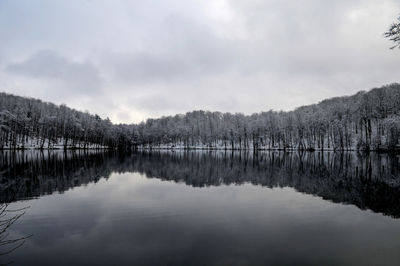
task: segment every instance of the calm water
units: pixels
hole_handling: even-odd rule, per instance
[[[124,154],[100,153],[26,152],[22,153],[0,153],[0,201],[9,203],[8,210],[16,210],[27,206],[25,213],[0,236],[8,235],[6,240],[28,237],[23,245],[0,257],[0,263],[13,262],[13,265],[266,265],[400,265],[400,164],[398,156],[378,154],[365,155],[353,153],[262,153],[256,156],[242,153],[206,152],[163,152]],[[0,246],[0,253],[4,253],[19,245],[21,241]],[[25,212],[21,210],[7,215]]]

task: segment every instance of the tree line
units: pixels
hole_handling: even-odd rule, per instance
[[[162,147],[203,148],[238,149],[276,149],[287,150],[291,149],[304,150],[374,150],[378,149],[389,150],[398,148],[400,134],[400,84],[391,84],[383,87],[373,89],[368,92],[363,91],[351,96],[331,98],[316,104],[301,107],[289,112],[275,111],[262,112],[250,115],[200,111],[189,112],[183,115],[170,116],[157,119],[150,119],[134,127],[134,142],[147,148]]]
[[[41,149],[50,148],[56,145],[65,149],[70,148],[102,148],[106,147],[111,148],[124,147],[133,138],[129,133],[129,129],[133,128],[125,125],[113,125],[109,119],[102,119],[97,115],[93,115],[87,112],[81,112],[63,105],[57,105],[36,99],[16,96],[4,93],[0,93],[0,149],[9,148],[15,148],[23,149],[29,146]]]
[[[137,124],[114,124],[108,119],[103,119],[96,115],[75,110],[64,105],[59,106],[36,99],[21,97],[0,92],[0,149],[8,148],[21,149],[31,146],[41,149],[54,147],[71,148],[82,148],[145,149],[168,148],[198,149],[255,150],[269,149],[290,150],[394,150],[399,148],[400,126],[400,84],[395,83],[371,90],[367,92],[363,91],[351,96],[331,98],[316,104],[301,107],[289,112],[271,110],[266,112],[252,114],[212,112],[199,110],[177,115],[147,120]]]

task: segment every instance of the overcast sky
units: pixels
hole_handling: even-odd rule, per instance
[[[114,122],[138,122],[150,117],[157,117],[200,109],[249,113],[271,110],[290,110],[301,105],[315,103],[327,97],[346,95],[390,83],[400,81],[400,50],[389,50],[392,44],[382,36],[400,12],[400,0],[345,0],[331,1],[309,0],[212,0],[208,1],[192,0],[104,1],[0,0],[0,90],[18,95],[34,97],[59,104],[64,103],[71,107],[108,117]]]

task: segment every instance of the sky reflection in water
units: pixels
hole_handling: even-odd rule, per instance
[[[237,154],[181,153],[157,153],[124,155],[105,154],[45,155],[37,157],[30,155],[24,159],[18,158],[11,163],[3,157],[3,176],[2,183],[3,195],[11,195],[11,185],[22,179],[19,185],[21,191],[11,205],[15,207],[30,206],[27,212],[10,230],[11,235],[34,234],[22,247],[7,255],[0,257],[0,262],[14,261],[14,265],[129,265],[177,265],[351,265],[392,265],[400,263],[400,222],[397,218],[397,206],[382,208],[369,204],[371,193],[361,192],[373,188],[387,192],[383,199],[375,196],[376,201],[397,204],[393,200],[398,194],[399,187],[395,181],[398,176],[398,158],[383,155],[361,156],[351,154],[344,158],[330,153],[330,157],[314,154],[303,158],[296,154],[287,155],[279,154],[265,154],[263,158]],[[64,166],[64,172],[57,170],[61,161]],[[23,170],[28,168],[35,169],[34,173]],[[364,171],[362,164],[372,169]],[[274,173],[273,181],[267,173]],[[27,177],[36,175],[36,181]],[[345,204],[336,203],[340,198]],[[228,175],[236,180],[227,180]],[[203,184],[198,182],[206,177]],[[334,198],[328,197],[342,193]],[[53,193],[57,190],[63,193]]]

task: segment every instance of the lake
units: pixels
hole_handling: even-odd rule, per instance
[[[19,216],[0,236],[0,263],[16,265],[313,265],[400,265],[400,159],[399,155],[321,152],[306,153],[262,152],[257,154],[240,152],[170,151],[138,152],[134,153],[38,151],[12,152],[0,152],[0,200],[8,211],[3,218]]]

